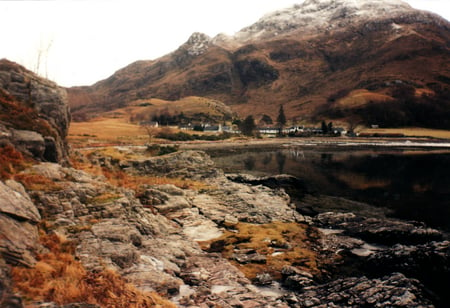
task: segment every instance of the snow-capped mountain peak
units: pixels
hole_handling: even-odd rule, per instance
[[[187,42],[183,45],[187,50],[188,54],[193,56],[197,56],[204,53],[209,47],[211,43],[211,38],[207,35],[203,33],[198,32],[194,32],[190,37]]]
[[[403,16],[415,11],[409,4],[400,0],[307,0],[300,4],[297,4],[292,7],[280,10],[267,14],[254,24],[239,31],[235,36],[236,39],[242,42],[258,39],[262,39],[274,37],[294,31],[299,31],[303,34],[311,35],[325,31],[341,28],[353,23],[379,19],[381,18]]]

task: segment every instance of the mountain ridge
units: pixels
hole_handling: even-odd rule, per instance
[[[429,85],[438,84],[445,89],[449,84],[441,81],[450,77],[449,68],[450,25],[448,21],[434,14],[413,9],[402,1],[392,0],[358,2],[346,0],[312,0],[286,9],[267,14],[254,24],[241,30],[232,37],[221,35],[212,38],[200,33],[195,33],[175,51],[153,61],[138,61],[118,71],[110,77],[89,87],[69,89],[70,102],[76,102],[80,90],[87,99],[80,104],[71,103],[72,110],[90,113],[92,109],[100,110],[87,102],[91,101],[105,109],[122,107],[133,99],[158,98],[174,100],[187,96],[203,96],[223,101],[242,117],[251,113],[275,115],[273,105],[285,104],[291,118],[311,119],[333,94],[343,90],[365,89],[382,94],[390,94],[388,85],[398,81],[429,93],[435,92]],[[311,22],[313,15],[318,19]],[[308,27],[303,27],[309,20]]]

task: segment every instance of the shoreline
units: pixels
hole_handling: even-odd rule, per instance
[[[267,148],[305,147],[311,148],[315,147],[320,148],[331,148],[336,150],[357,149],[370,149],[374,148],[385,149],[410,149],[450,150],[450,141],[446,140],[423,139],[407,138],[395,139],[381,138],[367,138],[363,139],[347,138],[281,138],[247,139],[232,140],[210,141],[178,142],[171,143],[178,146],[180,150],[214,150],[239,149],[241,150],[246,148],[250,149]]]

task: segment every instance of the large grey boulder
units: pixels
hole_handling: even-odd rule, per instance
[[[46,145],[44,137],[40,134],[34,131],[26,130],[21,130],[11,129],[12,139],[16,147],[22,152],[29,153],[34,157],[40,159],[44,159],[44,154],[46,150]]]
[[[70,112],[68,104],[66,90],[55,83],[39,76],[19,65],[2,58],[0,61],[0,88],[14,99],[25,107],[30,108],[38,115],[40,119],[46,121],[48,125],[46,132],[39,132],[41,136],[45,140],[43,145],[45,149],[41,156],[37,158],[55,162],[67,162],[68,152],[68,146],[66,140],[70,122]],[[15,127],[16,123],[7,123],[9,128],[14,128],[24,130],[24,127]],[[21,143],[33,136],[28,134],[27,138],[22,138],[17,141]],[[34,127],[27,128],[27,130],[34,130]],[[13,135],[12,144],[16,140]],[[41,137],[38,142],[42,142]]]
[[[30,199],[23,195],[23,189],[19,189],[15,190],[0,182],[0,235],[0,255],[7,263],[15,265],[19,264],[27,266],[32,266],[35,262],[34,253],[38,248],[38,230],[36,225],[40,219],[40,215],[37,209]],[[10,186],[14,187],[12,182]]]
[[[37,209],[33,203],[28,198],[23,195],[23,191],[14,190],[0,181],[0,213],[17,219],[21,221],[28,221],[32,223],[37,223],[40,219],[40,215]],[[9,186],[13,186],[12,182]]]
[[[200,180],[215,177],[223,173],[221,171],[214,167],[214,163],[206,153],[201,151],[180,151],[177,152],[161,156],[130,160],[120,162],[120,167],[131,172],[135,172],[141,174],[145,174],[160,175],[172,177],[191,178],[191,179]]]

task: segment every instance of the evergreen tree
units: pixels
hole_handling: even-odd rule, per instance
[[[283,105],[280,105],[279,112],[277,119],[277,122],[281,128],[282,127],[287,123],[286,117],[284,113]]]
[[[240,129],[242,133],[243,134],[247,136],[251,136],[256,127],[254,119],[252,115],[250,115],[246,117],[246,118],[240,125]]]
[[[326,121],[322,121],[321,126],[322,134],[327,134],[328,132],[328,127],[326,123],[324,122]]]
[[[329,134],[333,133],[333,123],[331,122],[329,122],[327,126],[327,131]]]
[[[286,117],[284,113],[283,105],[280,105],[279,112],[277,119],[277,123],[279,128],[279,132],[280,136],[282,134],[282,130],[286,123],[287,122]]]

